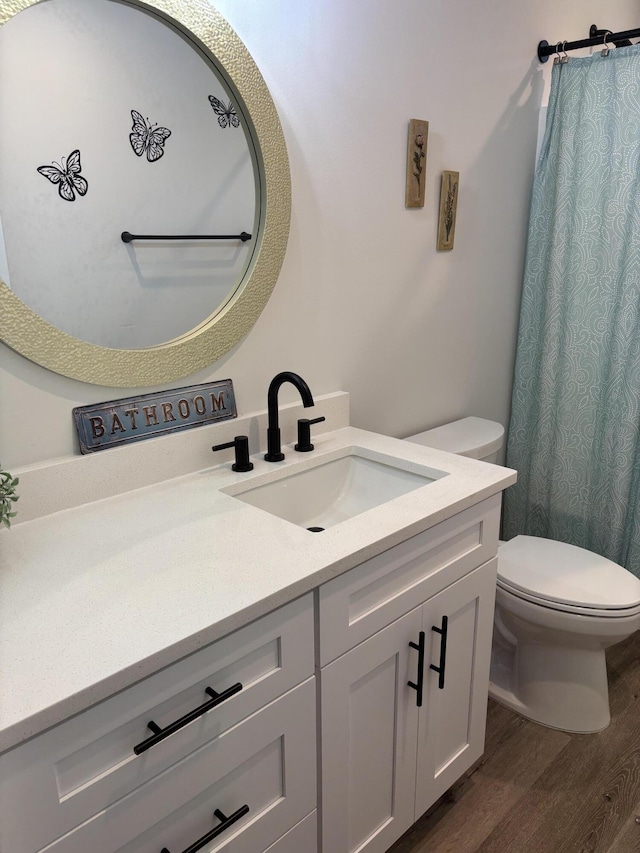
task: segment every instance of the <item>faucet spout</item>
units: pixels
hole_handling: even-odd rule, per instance
[[[285,371],[276,375],[272,380],[269,386],[267,399],[268,411],[267,452],[264,457],[266,461],[274,462],[284,460],[284,455],[281,450],[281,442],[279,424],[278,393],[281,386],[286,382],[293,384],[299,391],[304,407],[310,407],[314,405],[312,394],[306,382],[296,373],[289,371]]]

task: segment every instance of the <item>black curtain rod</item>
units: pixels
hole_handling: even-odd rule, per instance
[[[612,43],[619,47],[631,45],[630,39],[640,38],[640,28],[616,33],[603,29],[599,29],[594,23],[590,29],[590,38],[569,42],[560,42],[551,46],[546,40],[539,41],[537,53],[540,62],[547,62],[549,57],[556,53],[596,46],[604,46],[605,34],[608,45]]]

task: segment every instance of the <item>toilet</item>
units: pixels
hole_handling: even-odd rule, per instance
[[[640,629],[640,580],[623,567],[590,551],[568,544],[539,537],[520,535],[499,544],[496,602],[489,693],[492,698],[526,717],[544,725],[569,732],[592,733],[608,727],[610,717],[605,650]],[[408,437],[408,441],[494,463],[505,438],[502,425],[480,418],[469,417]]]

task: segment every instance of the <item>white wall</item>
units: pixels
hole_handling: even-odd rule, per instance
[[[401,436],[471,413],[507,423],[527,218],[539,112],[552,64],[539,65],[534,51],[540,38],[553,42],[587,37],[590,24],[620,30],[640,26],[635,0],[483,0],[268,0],[217,0],[216,5],[247,45],[268,84],[282,120],[291,162],[293,201],[291,236],[280,279],[268,304],[253,330],[226,358],[175,386],[232,377],[240,412],[265,408],[268,380],[281,369],[299,371],[316,394],[345,389],[352,394],[352,422],[357,426]],[[71,407],[126,396],[128,389],[100,388],[54,375],[0,345],[0,458],[4,466],[15,467],[76,452]],[[408,210],[403,206],[408,119],[413,117],[430,121],[425,209]],[[460,197],[454,252],[435,251],[439,178],[443,168],[460,171]]]

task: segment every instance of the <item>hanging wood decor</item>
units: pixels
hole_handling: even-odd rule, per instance
[[[415,208],[424,207],[428,133],[429,123],[423,120],[411,119],[409,123],[406,176],[406,183],[405,204],[407,208]]]
[[[442,176],[437,244],[437,250],[453,250],[454,241],[459,185],[459,171],[443,171]]]

